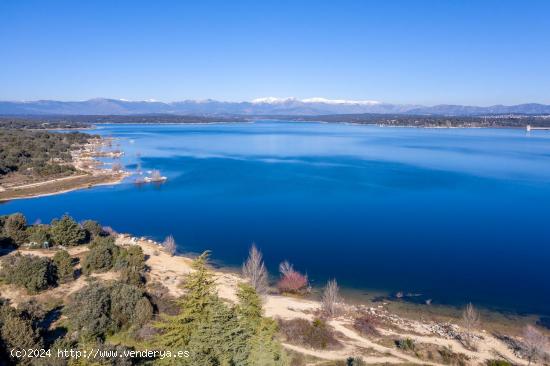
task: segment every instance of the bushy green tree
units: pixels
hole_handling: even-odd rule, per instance
[[[206,366],[229,365],[247,365],[246,361],[249,353],[249,346],[248,341],[251,335],[246,328],[241,326],[234,311],[222,302],[221,300],[217,299],[206,310],[205,318],[197,323],[197,327],[193,332],[187,347],[190,352],[190,357],[186,360],[189,365],[202,365]]]
[[[111,298],[111,318],[115,325],[116,329],[123,329],[131,326],[138,327],[138,328],[151,318],[144,319],[143,316],[152,315],[152,307],[149,301],[144,296],[144,292],[140,289],[138,287],[118,282],[112,286],[110,294]],[[136,319],[136,306],[139,310],[141,319]],[[143,298],[144,302],[140,302]],[[148,305],[148,309],[144,308]]]
[[[104,237],[100,236],[95,238],[90,242],[89,247],[90,250],[98,246],[105,245],[115,246],[115,240],[113,237],[109,236]]]
[[[145,279],[142,273],[136,271],[129,268],[125,268],[120,271],[120,275],[119,280],[123,283],[132,285],[137,286],[143,286],[145,281]]]
[[[47,258],[30,255],[23,255],[17,254],[15,255],[6,257],[2,262],[2,270],[0,274],[7,283],[14,284],[25,287],[29,293],[33,294],[55,285],[57,282],[55,266],[51,259]]]
[[[0,247],[8,247],[12,245],[14,243],[12,239],[7,236],[4,231],[4,224],[8,217],[7,215],[1,215],[0,218]]]
[[[83,243],[86,237],[86,232],[74,219],[67,215],[63,215],[61,219],[56,219],[52,220],[51,225],[50,232],[52,239],[56,245],[69,246],[76,246]]]
[[[74,273],[73,262],[71,257],[68,252],[64,250],[59,250],[61,251],[57,251],[53,258],[53,262],[55,263],[57,269],[57,273],[58,281],[61,283],[72,281],[74,278]]]
[[[92,240],[97,237],[100,236],[104,236],[105,232],[104,232],[102,227],[99,222],[92,220],[86,220],[82,222],[82,228],[85,230],[88,240]]]
[[[43,246],[45,242],[46,243],[50,243],[51,239],[49,226],[42,224],[38,224],[36,225],[32,225],[27,228],[28,236],[28,241],[39,246]]]
[[[152,319],[154,310],[152,305],[148,298],[143,295],[136,303],[133,311],[132,318],[132,327],[138,328],[146,324],[150,320]]]
[[[3,232],[4,225],[6,220],[8,216],[6,215],[0,215],[0,233]]]
[[[74,294],[70,302],[64,311],[68,318],[71,329],[78,332],[79,338],[83,340],[93,340],[104,337],[105,333],[112,329],[113,325],[110,315],[111,300],[109,287],[98,283],[93,283]]]
[[[4,223],[3,231],[4,235],[12,239],[15,244],[20,245],[24,244],[28,238],[28,234],[26,230],[27,226],[26,219],[24,215],[20,213],[15,213],[7,217]]]
[[[11,358],[10,351],[13,349],[39,349],[44,347],[43,342],[38,331],[32,325],[32,320],[27,318],[15,309],[3,301],[0,301],[0,362],[4,362],[7,364],[17,364],[19,361],[22,364],[29,364],[28,360],[18,360]]]
[[[116,282],[111,284],[99,283],[93,283],[74,294],[65,312],[69,321],[70,329],[78,332],[79,337],[83,342],[103,339],[106,335],[130,328],[137,329],[150,320],[153,313],[153,309],[143,290],[135,286]]]
[[[143,251],[140,246],[131,246],[127,248],[121,248],[116,259],[115,269],[121,269],[120,280],[125,283],[139,286],[144,284],[145,259]]]
[[[250,341],[250,351],[247,359],[248,365],[279,366],[283,366],[289,363],[288,357],[280,343],[276,338],[278,327],[276,322],[272,319],[266,318],[262,318],[257,327],[256,332]]]
[[[47,312],[42,302],[41,302],[35,298],[30,298],[30,299],[22,302],[18,305],[17,310],[20,314],[20,316],[31,321],[33,328],[37,329],[39,328],[39,324],[45,316]]]
[[[276,335],[278,330],[277,323],[272,319],[263,317],[262,302],[260,297],[250,285],[246,284],[240,284],[237,293],[237,297],[239,301],[236,310],[239,316],[239,320],[251,336],[248,345],[247,364],[254,365],[279,366],[287,364],[288,360],[286,355],[280,344],[276,339]]]
[[[120,252],[120,248],[114,244],[114,240],[110,237],[96,237],[90,245],[89,249],[90,249],[83,261],[82,265],[82,269],[85,274],[89,274],[93,272],[103,272],[112,269],[115,262]]]
[[[207,266],[209,252],[205,252],[193,261],[192,267],[194,271],[188,275],[184,283],[185,295],[180,302],[181,313],[175,316],[166,317],[164,321],[157,324],[158,328],[162,331],[162,336],[159,337],[156,342],[158,346],[171,349],[177,348],[182,349],[188,344],[199,323],[205,320],[207,315],[207,309],[212,306],[217,299],[215,291],[213,274],[208,271]]]
[[[250,326],[254,327],[257,322],[262,316],[262,303],[260,297],[251,285],[241,283],[238,288],[237,295],[239,302],[237,307],[237,311],[243,320],[250,322]]]
[[[137,245],[133,245],[128,247],[122,247],[119,252],[114,265],[115,269],[119,269],[128,268],[132,270],[137,272],[141,272],[145,270],[145,257],[143,251],[141,247]]]

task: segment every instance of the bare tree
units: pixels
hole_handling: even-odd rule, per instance
[[[531,362],[536,362],[537,358],[540,357],[542,358],[547,351],[548,345],[548,341],[545,335],[543,334],[534,327],[530,325],[527,325],[524,330],[523,335],[524,341],[526,348],[525,350],[530,366]]]
[[[468,341],[472,341],[473,332],[480,324],[480,317],[478,311],[474,307],[472,303],[469,303],[464,310],[462,315],[463,325],[466,331],[468,337]]]
[[[325,286],[322,298],[322,310],[325,315],[330,318],[336,316],[338,311],[338,302],[340,301],[339,294],[339,288],[335,279],[333,279],[328,281],[326,286]]]
[[[256,247],[255,243],[253,243],[249,251],[249,255],[247,260],[243,263],[242,268],[242,273],[244,277],[248,280],[251,286],[255,289],[258,294],[263,295],[267,293],[268,289],[268,274],[263,261],[262,257],[262,253]]]
[[[112,164],[112,166],[111,170],[116,173],[121,172],[123,169],[121,163],[117,162],[116,162]]]
[[[176,243],[174,238],[172,235],[168,235],[170,236],[167,236],[162,244],[164,250],[172,256],[174,256],[176,252]]]
[[[105,226],[102,228],[104,232],[105,232],[109,235],[112,236],[116,236],[117,234],[117,233],[112,227],[108,226]]]
[[[282,276],[284,277],[295,271],[294,270],[293,265],[291,264],[286,260],[282,262],[281,262],[279,266],[279,270]]]

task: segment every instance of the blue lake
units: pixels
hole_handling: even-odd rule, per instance
[[[143,169],[158,169],[169,178],[166,184],[137,186],[130,181],[113,187],[98,187],[55,196],[13,201],[0,205],[0,214],[22,211],[30,222],[40,218],[44,223],[67,212],[78,219],[94,218],[118,231],[149,236],[160,240],[172,233],[183,253],[212,249],[214,259],[228,266],[241,265],[252,242],[256,242],[274,274],[280,261],[287,259],[308,274],[314,285],[321,285],[329,278],[335,277],[341,285],[368,293],[401,291],[421,294],[435,303],[459,305],[469,301],[492,308],[527,313],[550,314],[550,132],[507,129],[422,129],[272,121],[254,123],[187,125],[101,125],[96,133],[120,138],[121,148],[127,153],[121,161],[132,169],[139,159]]]

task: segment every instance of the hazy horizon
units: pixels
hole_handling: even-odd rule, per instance
[[[186,102],[194,102],[199,103],[203,102],[242,103],[262,104],[260,103],[275,104],[294,101],[305,103],[322,103],[339,105],[354,104],[370,104],[374,105],[381,104],[386,104],[433,107],[440,105],[450,105],[480,107],[503,106],[510,106],[528,104],[535,104],[550,105],[550,102],[546,103],[534,101],[528,101],[520,103],[507,104],[503,103],[487,104],[483,105],[479,104],[468,104],[446,103],[431,104],[409,103],[394,103],[390,101],[374,100],[342,99],[338,98],[332,99],[321,97],[308,97],[304,98],[288,97],[271,97],[273,96],[255,98],[248,100],[236,100],[209,98],[192,98],[169,100],[161,100],[153,98],[140,100],[136,99],[132,100],[124,98],[106,97],[100,96],[82,99],[39,99],[17,100],[0,100],[0,102],[27,103],[45,101],[50,101],[67,103],[76,102],[84,102],[96,100],[111,100],[123,102],[136,103],[146,102],[149,103],[162,103],[166,104]],[[263,99],[277,99],[270,101]]]

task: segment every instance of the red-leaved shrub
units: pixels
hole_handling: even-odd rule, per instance
[[[282,293],[301,293],[307,290],[308,286],[308,280],[307,276],[293,270],[291,270],[284,274],[281,278],[277,284],[278,290]]]

